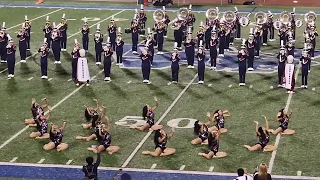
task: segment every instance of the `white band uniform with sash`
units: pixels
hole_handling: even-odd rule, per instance
[[[85,51],[86,50],[82,49],[78,52],[80,53],[80,57],[78,58],[77,71],[77,78],[79,82],[86,82],[90,80],[90,76],[88,66],[88,62],[86,57],[85,56]]]
[[[294,88],[295,83],[294,74],[295,67],[293,63],[293,57],[294,56],[290,55],[287,57],[287,61],[288,61],[286,65],[285,66],[285,75],[284,79],[285,83],[285,88],[288,90],[293,90]]]

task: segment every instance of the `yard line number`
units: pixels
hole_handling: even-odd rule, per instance
[[[187,118],[175,118],[177,119],[173,119],[167,122],[167,125],[174,128],[179,128],[183,129],[188,128],[192,128],[194,127],[194,123],[198,120],[195,119]],[[144,118],[140,116],[126,116],[120,120],[114,123],[117,125],[128,127],[132,125],[141,126],[145,124],[146,122],[147,121],[142,119]]]

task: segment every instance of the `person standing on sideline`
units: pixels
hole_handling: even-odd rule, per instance
[[[239,72],[239,86],[245,86],[245,80],[246,72],[247,68],[246,68],[248,53],[246,49],[245,43],[246,41],[244,38],[242,44],[241,49],[238,53]]]
[[[140,57],[142,61],[141,66],[143,78],[143,83],[149,83],[147,84],[151,83],[149,82],[151,66],[151,56],[152,55],[148,54],[148,49],[145,47],[142,51],[141,55],[140,56]]]
[[[118,31],[116,44],[116,48],[117,64],[115,65],[123,66],[123,61],[122,63],[123,57],[122,57],[123,55],[123,50],[124,42],[122,36],[121,27],[118,27]]]
[[[42,74],[41,78],[43,79],[47,79],[48,78],[47,74],[48,60],[49,51],[50,51],[48,47],[47,40],[47,38],[44,38],[44,40],[43,44],[39,49],[38,51],[41,55],[40,61],[41,67],[41,76]]]
[[[102,45],[103,39],[103,34],[100,33],[100,24],[97,24],[96,32],[94,36],[95,45],[96,59],[96,65],[101,65],[101,54],[103,51]]]
[[[71,51],[72,61],[72,77],[73,81],[77,84],[78,87],[79,84],[77,78],[77,69],[78,59],[80,56],[79,51],[80,49],[79,44],[77,40],[78,39],[75,39],[74,48],[72,52]]]
[[[178,82],[179,68],[180,54],[179,56],[178,50],[177,48],[178,44],[176,41],[174,44],[174,49],[173,49],[174,51],[171,57],[172,65],[171,63],[172,79],[172,83],[176,83]]]
[[[20,58],[21,58],[20,62],[22,63],[26,63],[27,49],[26,33],[27,33],[24,28],[21,28],[18,33],[17,36],[18,39],[19,37],[19,46]]]
[[[80,57],[78,58],[77,67],[77,86],[79,86],[79,82],[84,83],[84,82],[88,83],[85,85],[87,86],[91,85],[89,84],[90,80],[90,76],[89,71],[87,58],[85,56],[86,53],[84,49],[80,49],[79,52]]]
[[[16,60],[15,54],[16,50],[16,45],[15,47],[14,42],[13,40],[9,34],[7,34],[8,40],[9,40],[9,44],[6,47],[6,51],[7,55],[6,55],[8,67],[8,74],[9,72],[8,77],[9,79],[14,77],[15,64]]]
[[[82,171],[83,171],[85,175],[85,179],[88,180],[97,180],[98,174],[98,168],[100,164],[101,160],[100,155],[100,153],[97,153],[97,158],[95,163],[92,162],[94,161],[93,157],[87,157],[86,160],[87,165],[84,165],[82,169]]]
[[[308,54],[307,45],[305,42],[304,46],[304,50],[302,54],[302,57],[300,59],[302,66],[302,83],[301,88],[306,88],[307,90],[307,81],[308,77],[309,63],[311,60],[311,59]]]
[[[233,180],[253,180],[253,178],[249,175],[247,175],[248,173],[247,174],[246,169],[240,168],[237,170],[238,177],[235,179]]]
[[[205,67],[205,52],[203,50],[203,41],[201,40],[199,44],[199,49],[197,54],[198,62],[198,75],[199,79],[198,84],[202,84],[204,83]]]
[[[87,19],[88,18],[84,17],[84,24],[82,28],[82,41],[83,47],[86,52],[88,52],[89,42],[89,38],[90,28],[88,24]]]
[[[111,73],[112,57],[113,53],[110,41],[110,37],[108,37],[107,44],[106,48],[105,46],[104,49],[104,67],[105,79],[103,80],[107,81],[111,81],[110,75]]]

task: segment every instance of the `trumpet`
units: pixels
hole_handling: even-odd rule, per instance
[[[58,37],[58,33],[59,32],[56,31],[52,32],[51,37],[52,39],[56,39]]]
[[[99,34],[98,32],[94,34],[95,41],[99,41],[100,37],[100,32]]]
[[[24,34],[25,33],[25,29],[21,28],[18,33],[19,36],[20,34],[20,36]]]
[[[119,36],[117,38],[117,44],[119,45],[122,40],[122,38],[123,37]]]
[[[0,33],[0,37],[3,38],[5,34],[4,31],[1,30]]]

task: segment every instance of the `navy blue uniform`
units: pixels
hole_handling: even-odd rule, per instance
[[[96,33],[95,36],[95,46],[96,58],[96,62],[101,62],[101,54],[103,51],[102,45],[103,39],[103,35],[99,33]]]
[[[166,27],[164,23],[161,23],[164,25],[161,27],[157,27],[156,32],[157,30],[157,39],[158,51],[162,52],[163,51],[164,35],[164,31]]]
[[[103,145],[105,149],[106,150],[109,146],[110,148],[111,142],[111,134],[110,134],[107,132],[105,132],[102,138],[101,146],[102,145]]]
[[[41,136],[42,136],[47,133],[48,128],[48,124],[46,120],[42,120],[39,124],[38,128],[37,126],[39,133],[40,131]]]
[[[15,45],[11,46],[12,45],[7,45],[6,50],[7,54],[6,59],[7,57],[8,70],[8,74],[14,75],[15,65],[16,59],[15,54],[16,50],[16,46]]]
[[[60,30],[61,34],[61,47],[62,49],[66,49],[67,43],[67,34],[68,24],[63,24],[65,25],[61,26],[59,30]]]
[[[50,48],[51,48],[51,33],[53,29],[51,25],[47,26],[48,25],[44,26],[43,30],[45,37],[46,39],[47,37],[47,42],[46,40],[47,44],[47,47]]]
[[[277,56],[278,61],[279,59],[278,64],[278,84],[281,85],[283,81],[282,77],[283,77],[284,72],[285,68],[285,62],[287,58],[288,57],[284,54],[281,54],[280,51],[278,55]]]
[[[261,145],[262,149],[264,149],[265,145],[266,147],[269,142],[269,140],[270,136],[268,132],[267,131],[264,137],[260,136],[262,135],[258,135],[259,137],[259,142],[257,143],[255,143]]]
[[[155,149],[160,148],[163,153],[165,149],[166,149],[167,139],[168,138],[166,138],[161,142],[157,142],[155,145]]]
[[[281,42],[282,40],[285,45],[287,42],[287,32],[284,30],[279,30],[279,33],[278,34],[280,38],[280,45],[281,47]]]
[[[122,58],[123,52],[123,48],[124,42],[122,39],[121,41],[117,41],[116,45],[116,49],[117,63],[122,63],[123,57]]]
[[[21,60],[26,60],[27,52],[27,45],[26,36],[26,32],[21,33],[20,35],[20,32],[17,36],[18,39],[19,37],[19,48],[20,56]]]
[[[151,39],[153,40],[145,40],[145,44],[148,44],[147,49],[148,47],[148,52],[151,56],[150,60],[151,66],[153,64],[154,52],[154,50],[155,40]]]
[[[154,120],[154,112],[151,110],[150,109],[148,114],[149,114],[147,117],[147,122],[146,122],[149,126],[150,129],[155,123]]]
[[[143,80],[149,80],[151,67],[151,61],[150,63],[151,55],[149,54],[141,54],[140,57],[142,61],[141,67],[142,69]]]
[[[183,26],[181,25],[179,29],[175,30],[174,31],[174,41],[177,42],[177,47],[180,48],[181,48],[182,43],[183,39]],[[185,21],[179,20],[176,22],[175,23],[179,24],[179,23],[181,24]]]
[[[219,139],[218,141],[214,135],[213,134],[213,138],[211,144],[212,142],[212,144],[209,150],[213,152],[215,157],[216,155],[219,150]]]
[[[41,75],[43,76],[47,76],[48,59],[49,52],[49,48],[42,48],[41,50],[41,48],[37,51],[39,52],[41,56],[40,60],[41,68]]]
[[[71,53],[72,59],[72,79],[76,81],[77,79],[77,67],[78,59],[80,56],[79,49],[74,50],[76,49],[74,49]]]
[[[113,26],[109,26],[108,28],[108,32],[109,34],[111,47],[113,51],[115,50],[116,46],[117,28],[114,24]]]
[[[314,55],[316,44],[316,36],[318,36],[318,33],[316,32],[312,33],[311,32],[310,38],[311,42],[309,43],[311,43],[313,48],[311,50],[311,57],[314,57]]]
[[[56,32],[52,32],[51,38],[52,40],[52,50],[54,57],[55,61],[60,61],[61,45],[61,39],[60,32],[58,31]],[[57,33],[57,36],[53,36],[53,33]]]
[[[256,43],[253,41],[251,41],[251,42],[247,40],[246,43],[247,50],[248,52],[248,58],[247,56],[248,62],[248,68],[253,68],[254,59],[255,55],[255,47]]]
[[[204,36],[205,42],[204,40],[205,44],[205,49],[209,49],[210,43],[211,32],[213,28],[213,23],[215,22],[211,21],[208,21],[210,20],[206,19],[206,24],[207,28],[205,32],[205,38]]]
[[[6,47],[8,43],[8,38],[6,34],[5,33],[3,37],[0,36],[0,51],[1,61],[6,61],[6,57],[7,53],[6,51]]]
[[[27,23],[27,25],[25,25],[25,35],[27,47],[27,50],[30,50],[30,46],[31,34],[31,27],[30,23]]]
[[[166,24],[166,28],[164,32],[164,36],[167,36],[167,29],[170,22],[169,16],[166,14],[165,15],[165,19],[164,23]],[[180,42],[180,46],[181,48],[181,44]],[[178,47],[179,47],[179,46],[178,45]]]
[[[238,55],[237,58],[238,56],[239,72],[239,83],[245,83],[245,79],[247,67],[246,68],[247,61],[246,63],[248,55],[248,54],[246,50],[244,50],[244,54],[243,54],[239,51]]]
[[[205,67],[205,53],[204,51],[201,53],[197,53],[198,63],[198,75],[199,81],[204,81]]]
[[[89,38],[90,28],[88,27],[83,27],[82,30],[82,39],[83,49],[86,51],[88,51],[89,43]]]
[[[237,14],[237,18],[235,23],[236,37],[237,38],[241,38],[241,26],[239,20],[240,18]]]
[[[185,41],[187,42],[184,43],[185,49],[185,53],[187,58],[187,62],[189,66],[193,66],[194,65],[195,49],[195,43],[192,38],[190,42]]]
[[[172,81],[174,81],[178,82],[179,68],[180,55],[177,53],[173,53],[171,57],[171,61],[172,61],[171,65],[172,77]]]
[[[210,42],[210,47],[209,45],[210,51],[210,59],[211,67],[216,67],[217,53],[217,48],[218,40],[216,39],[211,39]]]
[[[205,33],[204,35],[205,31],[203,30],[201,30],[201,26],[199,32],[197,32],[197,43],[199,48],[200,44],[200,41],[203,41],[204,43]]]
[[[215,125],[218,130],[222,128],[224,128],[225,121],[225,117],[223,116],[219,117],[218,115],[216,118],[215,116],[216,125]]]
[[[303,86],[307,86],[308,73],[309,69],[309,64],[311,60],[309,57],[301,57],[300,59],[302,66],[302,84]]]
[[[229,28],[227,28],[225,36],[225,40],[224,49],[229,50],[230,43],[231,33],[232,30]]]
[[[292,55],[294,58],[294,54],[295,46],[291,46],[287,45],[286,48],[287,55]]]
[[[111,49],[104,51],[104,69],[105,77],[110,77],[111,69],[112,59],[113,51],[112,53]]]
[[[206,139],[207,141],[208,135],[208,130],[209,132],[207,125],[203,124],[202,126],[203,130],[202,131],[204,132],[200,133],[202,132],[199,132],[199,136],[198,136],[201,140],[203,143]]]
[[[142,12],[140,12],[138,18],[139,16],[139,23],[140,29],[145,29],[145,26],[147,19],[146,13]]]
[[[132,22],[131,25],[132,42],[132,51],[133,51],[137,52],[138,44],[139,35],[138,34],[139,27],[134,25],[133,26],[134,22]]]
[[[288,127],[289,119],[287,115],[286,115],[282,117],[281,116],[280,124],[279,128],[280,126],[282,128],[282,132],[284,132]]]
[[[193,27],[191,28],[192,30],[193,33],[193,29],[194,25],[193,24],[195,23],[196,19],[194,15],[194,14],[191,13],[193,12],[189,13],[189,16],[188,14],[186,21],[186,25],[189,27]]]
[[[273,20],[270,16],[268,19],[268,23],[267,21],[268,25],[269,35],[269,39],[274,39],[274,31]]]
[[[50,140],[55,144],[55,148],[56,147],[62,143],[63,135],[63,131],[59,130],[55,133],[57,134],[55,134],[50,131]]]
[[[224,54],[224,52],[226,41],[226,32],[225,30],[221,30],[221,32],[220,30],[218,34],[219,40],[219,54]]]
[[[259,56],[260,52],[261,44],[261,31],[257,31],[254,36],[255,43],[256,43],[254,47],[255,47],[256,53],[255,51],[255,56]]]
[[[268,40],[268,24],[266,23],[262,25],[262,43],[266,44]]]

